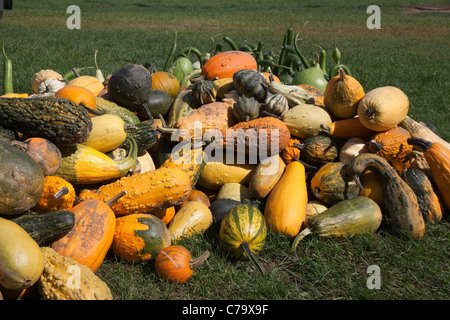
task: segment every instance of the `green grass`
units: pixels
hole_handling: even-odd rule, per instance
[[[66,29],[67,6],[74,3],[67,1],[39,1],[23,0],[15,2],[13,11],[5,11],[0,24],[0,36],[5,37],[7,54],[14,64],[14,85],[17,92],[31,92],[31,76],[41,69],[52,69],[64,73],[76,66],[93,66],[94,50],[99,49],[98,64],[106,76],[127,63],[153,62],[161,70],[177,30],[179,48],[193,45],[205,53],[212,49],[211,37],[226,46],[221,37],[228,35],[239,43],[264,41],[264,49],[279,52],[283,35],[289,26],[301,34],[301,49],[307,57],[313,58],[318,50],[314,45],[320,45],[330,54],[335,42],[341,50],[344,62],[367,91],[379,86],[393,85],[402,89],[410,98],[410,115],[415,119],[433,123],[444,139],[450,140],[449,115],[449,13],[429,12],[406,14],[405,1],[376,1],[381,9],[381,30],[366,29],[367,7],[372,1],[235,1],[168,1],[162,4],[158,1],[76,1],[81,9],[81,30]],[[259,258],[268,273],[262,275],[247,261],[237,261],[221,250],[218,238],[218,224],[214,224],[205,234],[181,242],[196,256],[209,249],[211,256],[185,285],[166,284],[155,276],[152,262],[133,264],[126,263],[109,254],[97,274],[109,284],[116,299],[127,300],[213,300],[218,299],[329,300],[334,299],[357,300],[446,300],[450,295],[449,261],[450,225],[447,219],[441,223],[427,226],[426,235],[419,242],[392,237],[386,226],[375,234],[344,239],[323,239],[315,236],[304,239],[295,253],[290,248],[292,239],[270,233]],[[366,282],[369,276],[366,272],[369,265],[378,265],[381,271],[381,290],[367,289]],[[409,1],[407,5],[444,4],[448,1]]]

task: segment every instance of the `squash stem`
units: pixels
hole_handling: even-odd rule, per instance
[[[257,259],[255,255],[251,250],[248,242],[242,242],[241,245],[240,245],[252,263],[256,266],[259,271],[263,274],[265,273],[265,270]]]
[[[117,160],[116,162],[118,166],[118,170],[119,172],[121,177],[126,175],[129,171],[135,168],[137,159],[138,151],[138,147],[136,142],[133,138],[129,137],[125,140],[127,140],[130,146],[129,149],[128,154],[126,158],[122,160]]]
[[[276,115],[268,112],[267,111],[263,111],[262,114],[265,115],[275,118],[280,119],[278,120],[282,120],[282,117]]]
[[[64,186],[66,187],[62,187],[59,191],[54,194],[55,201],[56,200],[57,200],[61,198],[63,196],[69,193],[69,191],[68,187]]]
[[[356,173],[353,175],[353,179],[358,187],[359,187],[361,191],[364,191],[364,188],[359,179]]]
[[[120,198],[127,194],[127,191],[125,190],[123,191],[122,191],[111,198],[105,202],[109,207],[110,207],[116,203]]]
[[[312,230],[308,228],[306,228],[297,235],[294,240],[291,248],[295,251],[299,243],[303,238],[312,233]]]
[[[189,263],[190,268],[193,270],[197,269],[203,262],[207,260],[207,259],[210,255],[210,253],[208,249],[206,252],[205,252],[197,258],[193,260],[190,260]]]

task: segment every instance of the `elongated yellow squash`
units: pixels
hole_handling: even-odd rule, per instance
[[[267,226],[272,232],[285,234],[291,236],[298,234],[302,226],[305,222],[306,217],[307,189],[304,165],[297,161],[293,161],[287,165],[285,171],[278,182],[270,193],[267,199],[264,214]]]

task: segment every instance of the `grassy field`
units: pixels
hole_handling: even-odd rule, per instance
[[[14,64],[14,85],[17,92],[31,92],[31,76],[41,69],[52,69],[64,73],[73,67],[93,66],[94,51],[98,49],[99,66],[106,76],[125,64],[151,62],[161,69],[177,31],[178,47],[194,46],[204,53],[212,49],[212,40],[225,44],[222,39],[226,34],[239,43],[264,41],[264,48],[279,52],[285,31],[290,26],[301,35],[301,49],[307,57],[314,58],[320,44],[329,54],[336,43],[342,53],[342,59],[367,91],[380,86],[391,85],[401,88],[410,98],[410,116],[417,120],[426,121],[435,125],[444,139],[450,140],[449,62],[450,32],[448,1],[376,1],[381,10],[381,30],[369,30],[365,24],[369,14],[365,11],[372,1],[235,1],[152,1],[40,1],[22,0],[15,2],[13,11],[5,11],[0,24],[0,35],[5,38],[7,54]],[[447,218],[441,223],[428,226],[423,240],[414,241],[393,237],[386,225],[373,235],[341,239],[324,239],[313,237],[304,240],[295,253],[289,248],[293,239],[269,233],[266,244],[259,257],[267,272],[263,276],[246,261],[236,261],[221,250],[218,238],[218,225],[214,224],[207,233],[182,242],[196,257],[208,249],[212,254],[188,283],[176,286],[164,282],[155,277],[152,263],[128,264],[109,254],[97,274],[109,284],[116,300],[221,300],[225,299],[250,300],[447,300],[450,296],[449,258],[450,226]],[[66,27],[67,5],[76,4],[81,8],[81,30],[70,30]],[[381,289],[369,289],[366,284],[368,278],[367,267],[377,264],[381,271]],[[438,5],[447,10],[436,11],[417,8]]]

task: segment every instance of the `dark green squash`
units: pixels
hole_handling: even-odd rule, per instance
[[[75,224],[75,217],[74,213],[68,210],[57,210],[59,211],[41,212],[28,212],[12,219],[11,220],[18,224],[21,227],[41,246],[46,246],[61,238],[71,230]]]
[[[318,133],[320,134],[305,139],[301,145],[301,159],[311,165],[319,167],[326,163],[335,161],[339,155],[340,146],[338,142],[334,138],[322,133]]]
[[[241,96],[237,98],[237,102],[234,105],[233,109],[233,113],[235,117],[239,122],[248,121],[258,118],[260,111],[260,103],[253,97]]]
[[[144,121],[134,125],[126,126],[125,131],[128,138],[133,138],[137,145],[138,149],[138,154],[139,154],[155,145],[158,141],[159,131],[153,129],[149,122]],[[128,142],[124,140],[124,143],[118,147],[126,148]]]
[[[12,146],[8,143],[0,140],[0,215],[12,215],[21,214],[30,209],[36,204],[43,192],[44,188],[44,175],[39,165],[27,154],[23,151]]]
[[[163,118],[168,112],[170,108],[173,101],[172,97],[168,93],[164,91],[158,90],[152,90],[149,101],[149,108],[153,118],[158,118],[160,114]],[[137,115],[142,119],[148,119],[148,116],[144,110],[140,110]]]
[[[263,74],[256,70],[248,69],[242,69],[234,73],[233,78],[233,84],[236,89],[242,94],[247,97],[254,97],[258,101],[263,103],[267,96],[268,87],[268,83],[266,79]]]
[[[144,112],[148,115],[149,119],[153,119],[152,115],[149,108],[149,101],[152,90],[152,77],[150,71],[142,65],[138,64],[128,64],[115,71],[111,76],[108,82],[108,93],[116,103],[132,111],[140,113],[140,112]]]
[[[92,122],[88,111],[84,108],[66,98],[60,98],[51,96],[42,98],[0,98],[0,126],[7,129],[16,130],[20,128],[20,132],[28,136],[45,138],[57,145],[65,145],[86,142],[92,128]]]

